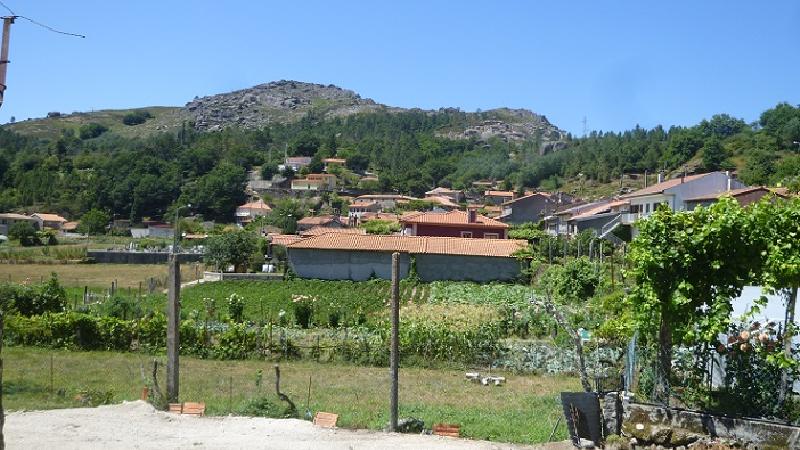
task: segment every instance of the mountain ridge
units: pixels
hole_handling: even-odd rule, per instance
[[[193,98],[183,106],[150,107],[73,113],[69,114],[51,113],[46,117],[3,125],[14,131],[42,138],[57,138],[63,129],[79,129],[83,124],[98,123],[112,131],[126,137],[135,137],[161,132],[174,132],[187,125],[200,132],[214,132],[230,127],[255,129],[277,124],[295,123],[310,114],[325,119],[368,113],[395,113],[411,111],[421,111],[433,114],[439,111],[462,111],[458,108],[425,109],[396,107],[379,103],[370,98],[363,98],[357,92],[331,84],[312,83],[290,80],[278,80],[228,92]],[[562,147],[567,133],[551,123],[545,116],[527,109],[499,107],[484,111],[465,113],[469,119],[469,125],[462,129],[441,130],[437,135],[446,138],[487,140],[493,138],[510,141],[538,140],[541,154]],[[123,125],[122,120],[125,115],[137,111],[146,112],[153,117],[138,125]]]

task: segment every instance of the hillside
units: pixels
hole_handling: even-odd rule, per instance
[[[104,126],[112,133],[129,138],[146,136],[161,132],[176,132],[185,124],[201,132],[211,132],[233,127],[248,130],[265,128],[273,125],[295,123],[310,115],[322,119],[341,118],[359,114],[408,112],[413,110],[384,105],[368,98],[363,98],[355,92],[335,86],[294,81],[281,80],[258,85],[250,88],[193,99],[183,107],[149,107],[129,109],[80,112],[30,120],[4,125],[8,129],[33,138],[57,139],[64,129],[78,131],[82,125],[96,123]],[[475,139],[484,142],[491,138],[518,142],[535,139],[541,154],[564,147],[566,133],[548,121],[545,116],[523,109],[499,108],[482,112],[465,114],[465,120],[456,126],[445,127],[436,134],[451,139]],[[149,113],[152,117],[137,125],[126,125],[121,121],[125,115],[137,111]],[[413,109],[433,115],[436,111]],[[448,111],[461,112],[455,108],[444,108]]]

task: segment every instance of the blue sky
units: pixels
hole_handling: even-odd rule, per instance
[[[430,108],[453,106],[469,111],[503,106],[527,108],[547,116],[555,125],[580,135],[584,115],[589,129],[619,131],[636,126],[689,125],[722,111],[750,121],[781,100],[800,104],[800,2],[794,1],[567,1],[559,2],[385,1],[213,1],[3,0],[12,10],[57,28],[87,35],[86,40],[57,35],[19,19],[12,27],[8,88],[0,114],[0,122],[43,116],[49,111],[65,112],[157,105],[183,105],[194,97],[219,93],[281,79],[337,84],[388,105]]]

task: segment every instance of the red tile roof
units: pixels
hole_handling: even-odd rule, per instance
[[[630,202],[627,200],[617,200],[615,201],[609,201],[593,207],[587,210],[585,210],[571,217],[571,219],[580,219],[608,212],[615,207],[622,206]]]
[[[428,224],[448,226],[457,226],[469,225],[473,227],[498,228],[509,228],[509,225],[499,221],[480,214],[476,214],[476,221],[471,223],[468,220],[468,216],[467,212],[461,211],[450,211],[445,213],[435,212],[419,212],[409,213],[400,218],[401,223],[416,224]]]
[[[507,197],[514,197],[514,192],[510,191],[508,191],[488,190],[484,192],[484,196],[488,196]]]
[[[287,246],[296,242],[303,240],[304,238],[300,236],[296,235],[272,234],[268,236],[272,245]]]
[[[347,234],[362,234],[360,235],[366,234],[366,230],[359,228],[335,228],[315,227],[301,232],[300,231],[300,235],[305,237],[310,236],[316,236],[324,234],[332,233]]]
[[[360,235],[329,233],[318,236],[300,240],[288,246],[289,249],[342,250],[389,252],[403,252],[417,254],[430,254],[476,256],[510,257],[517,251],[526,247],[527,242],[523,240],[501,239],[477,239],[450,237],[406,236],[392,235],[388,236],[370,235]]]
[[[44,221],[51,222],[57,222],[66,223],[67,221],[65,218],[57,214],[45,213],[36,213],[33,215]]]
[[[323,225],[337,221],[341,221],[339,217],[331,215],[326,215],[324,216],[315,216],[305,217],[297,221],[298,224],[303,225]]]

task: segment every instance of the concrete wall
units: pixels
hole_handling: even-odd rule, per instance
[[[288,248],[288,260],[292,269],[299,277],[304,278],[335,280],[348,280],[361,281],[368,280],[372,275],[384,279],[391,279],[391,252],[384,252],[329,250],[299,249]],[[400,274],[401,278],[407,277],[409,269],[409,254],[400,254]]]
[[[519,224],[527,222],[532,222],[536,223],[543,219],[546,208],[549,202],[548,198],[542,195],[534,195],[529,197],[516,200],[513,204],[509,205],[511,209],[511,214],[504,219],[504,222],[512,224]]]
[[[124,264],[163,264],[167,262],[169,253],[122,252],[97,250],[89,250],[86,255],[97,263]],[[179,258],[181,262],[202,262],[204,254],[190,254],[180,254]]]
[[[288,248],[289,263],[296,275],[302,278],[363,281],[369,279],[371,275],[384,279],[391,279],[391,252],[296,249]],[[437,255],[419,254],[415,256],[418,276],[424,281],[447,280],[484,282],[499,280],[513,280],[521,274],[520,262],[514,258],[475,256]],[[400,277],[408,277],[410,258],[408,254],[400,253]]]
[[[424,281],[449,280],[485,282],[499,280],[505,281],[517,278],[521,272],[520,262],[515,258],[478,256],[441,255],[423,254],[415,255],[417,273],[420,279]]]

